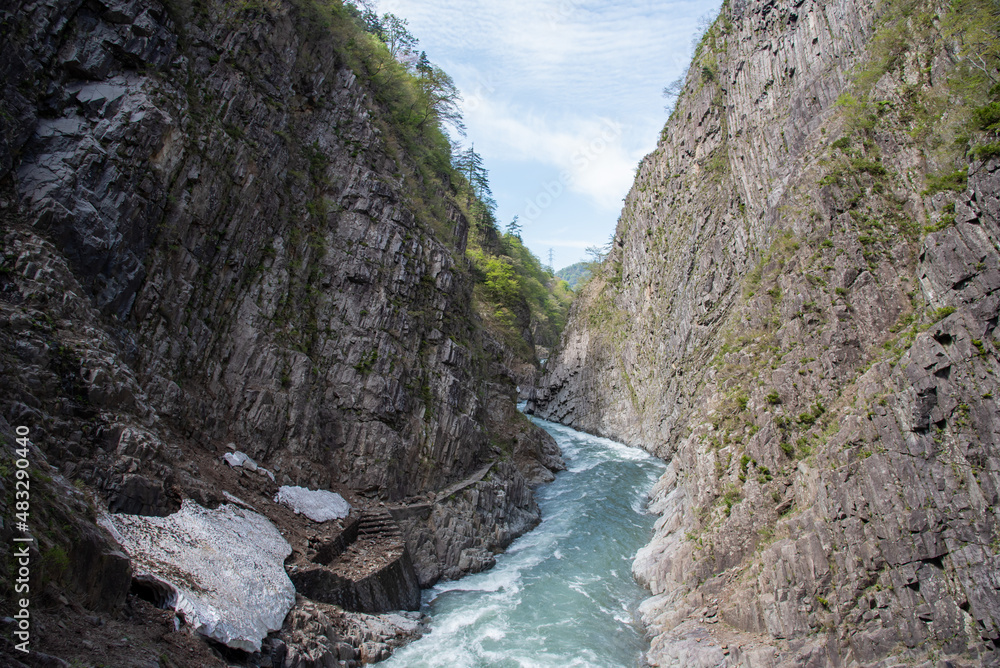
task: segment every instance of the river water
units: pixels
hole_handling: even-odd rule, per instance
[[[431,616],[430,633],[398,651],[381,666],[396,668],[565,667],[574,666],[619,668],[637,666],[648,647],[636,618],[637,605],[648,595],[631,577],[631,562],[635,552],[649,540],[655,518],[645,513],[646,494],[663,471],[664,463],[637,449],[536,418],[532,420],[556,438],[569,469],[535,492],[544,517],[538,527],[514,542],[489,571],[441,584],[424,592],[423,610]]]

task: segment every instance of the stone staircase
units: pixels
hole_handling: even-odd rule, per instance
[[[298,592],[311,599],[340,606],[349,611],[376,613],[402,609],[415,610],[419,608],[420,592],[416,576],[399,527],[388,510],[377,508],[362,511],[359,516],[349,517],[342,532],[311,554],[300,557],[289,569],[289,575]]]
[[[402,540],[402,534],[396,521],[387,509],[376,509],[374,510],[366,510],[362,512],[357,535],[359,539],[365,538],[380,539]]]

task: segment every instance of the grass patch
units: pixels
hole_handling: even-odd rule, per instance
[[[955,312],[957,308],[950,306],[946,306],[935,309],[931,314],[931,322],[935,323],[947,317]]]
[[[921,193],[926,196],[945,191],[960,192],[965,191],[967,187],[968,175],[967,169],[960,169],[949,173],[936,175],[930,174],[926,177],[927,185],[926,189]]]

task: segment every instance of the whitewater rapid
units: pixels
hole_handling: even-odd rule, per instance
[[[539,526],[513,543],[490,571],[443,583],[424,592],[423,609],[431,618],[430,633],[396,652],[383,666],[389,668],[570,667],[574,666],[620,668],[639,665],[647,646],[635,610],[648,593],[633,581],[630,564],[637,550],[649,540],[655,518],[645,512],[646,494],[664,470],[664,464],[643,451],[603,438],[595,437],[564,426],[532,418],[558,441],[568,468],[535,493],[544,518]]]

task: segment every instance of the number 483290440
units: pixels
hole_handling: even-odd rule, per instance
[[[17,458],[15,462],[15,485],[16,491],[15,516],[19,524],[26,524],[29,516],[30,502],[28,460],[30,442],[28,437],[30,432],[26,426],[18,426],[15,431],[17,436],[16,440],[17,446],[15,453]]]

